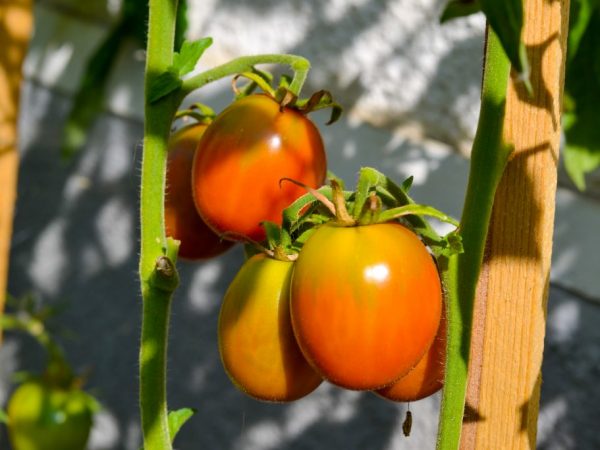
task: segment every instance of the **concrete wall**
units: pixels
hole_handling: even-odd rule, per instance
[[[22,161],[8,288],[14,296],[34,291],[46,303],[70,302],[58,322],[72,334],[62,340],[76,368],[92,368],[88,386],[105,406],[95,425],[89,450],[139,449],[137,370],[141,301],[136,277],[138,248],[138,187],[141,151],[143,54],[130,42],[122,43],[117,69],[111,74],[106,109],[93,126],[83,152],[67,165],[57,158],[62,128],[86,59],[108,29],[119,2],[81,4],[56,0],[36,6],[36,32],[26,64],[21,126]],[[483,20],[476,16],[441,27],[436,21],[444,1],[375,0],[295,1],[256,0],[251,2],[209,0],[190,4],[190,38],[211,35],[216,41],[200,64],[206,68],[242,54],[273,52],[299,53],[309,58],[313,66],[305,92],[326,87],[346,109],[341,122],[325,128],[325,114],[315,115],[326,143],[331,168],[351,185],[360,166],[372,165],[395,177],[415,176],[414,197],[459,216],[468,172],[466,153],[473,135],[478,109],[479,81],[481,77]],[[216,347],[216,319],[222,295],[243,259],[239,247],[213,261],[200,264],[181,263],[182,284],[174,299],[169,359],[169,403],[172,407],[193,406],[200,410],[179,436],[177,448],[242,449],[434,449],[439,397],[411,404],[414,420],[412,437],[403,438],[400,426],[406,406],[389,403],[366,393],[344,391],[326,384],[309,397],[290,405],[260,404],[235,391],[223,372]],[[557,211],[538,444],[543,449],[598,449],[600,442],[594,427],[600,391],[594,388],[600,369],[600,284],[598,280],[600,207],[597,193],[579,194],[562,178],[557,197]],[[42,367],[42,353],[27,339],[9,333],[0,352],[0,403],[8,397],[12,371]],[[232,99],[227,81],[207,87],[196,97],[220,110]],[[1,435],[0,448],[7,446],[5,434]]]

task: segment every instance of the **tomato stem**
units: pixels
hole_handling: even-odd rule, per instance
[[[140,405],[144,446],[145,450],[172,450],[168,426],[166,392],[166,361],[170,306],[172,294],[177,283],[169,284],[165,279],[165,272],[176,259],[178,246],[175,242],[166,238],[164,220],[164,199],[167,145],[171,124],[179,103],[174,95],[168,96],[154,103],[150,103],[150,87],[155,79],[167,70],[173,59],[174,33],[177,5],[177,0],[149,0],[149,21],[145,78],[145,102],[144,139],[142,163],[140,202],[141,228],[140,274],[143,301],[142,330],[140,357]]]
[[[459,448],[466,392],[471,335],[476,288],[483,259],[486,239],[495,193],[512,149],[503,141],[503,125],[510,64],[496,34],[488,26],[481,108],[478,126],[472,149],[469,179],[460,227],[464,252],[446,257],[441,257],[438,261],[442,271],[446,292],[448,321],[447,361],[438,436],[437,449],[454,450]]]
[[[242,56],[226,63],[203,72],[184,81],[179,93],[179,102],[193,91],[200,88],[209,83],[226,77],[238,74],[252,72],[255,65],[264,64],[276,64],[289,65],[295,73],[288,89],[288,90],[298,97],[303,86],[310,69],[310,62],[306,59],[300,56],[287,54],[280,55],[276,54],[264,54],[262,55]]]

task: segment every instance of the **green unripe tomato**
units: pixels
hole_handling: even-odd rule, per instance
[[[10,399],[7,407],[9,436],[13,450],[84,450],[91,430],[95,401],[90,395],[77,388],[66,389],[53,386],[40,379],[36,379],[25,382],[17,388]]]

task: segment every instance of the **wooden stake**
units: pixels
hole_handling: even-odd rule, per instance
[[[525,0],[525,22],[523,37],[532,69],[531,78],[534,89],[533,98],[528,98],[523,86],[516,80],[512,81],[508,89],[505,126],[505,139],[515,145],[515,151],[496,194],[484,262],[478,288],[465,421],[462,434],[461,449],[535,449],[548,289],[552,243],[560,134],[560,118],[568,26],[569,0]]]
[[[2,314],[6,296],[9,254],[18,171],[17,128],[19,96],[22,76],[21,71],[22,65],[30,37],[32,25],[32,0],[14,0],[0,2],[0,41],[2,45],[0,52],[0,314]],[[0,328],[0,344],[2,337]]]

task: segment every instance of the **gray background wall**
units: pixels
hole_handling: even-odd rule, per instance
[[[84,149],[70,164],[60,163],[58,152],[62,128],[86,59],[108,29],[115,12],[99,1],[82,6],[71,0],[56,0],[36,5],[36,31],[26,63],[21,116],[22,161],[9,276],[9,290],[14,296],[34,291],[44,302],[55,304],[66,301],[71,305],[57,320],[71,333],[61,340],[77,369],[92,368],[88,386],[103,404],[90,441],[89,450],[138,449],[141,439],[137,406],[137,356],[140,327],[141,300],[137,283],[138,229],[138,193],[142,129],[141,83],[144,58],[131,42],[121,47],[117,69],[111,74],[106,109],[93,126]],[[272,52],[300,53],[310,59],[313,66],[306,91],[327,87],[346,108],[343,120],[325,128],[325,114],[315,115],[327,146],[330,167],[351,185],[360,166],[372,165],[399,179],[415,175],[414,197],[459,216],[469,167],[464,155],[470,145],[477,117],[483,29],[482,18],[476,16],[441,27],[437,22],[443,0],[414,0],[258,1],[212,0],[190,3],[190,38],[211,35],[216,41],[200,64],[206,68],[241,54]],[[172,407],[193,406],[200,410],[178,437],[177,448],[244,449],[434,449],[439,397],[411,404],[414,420],[413,435],[404,439],[400,428],[406,406],[383,401],[369,394],[344,391],[326,384],[308,397],[290,405],[260,404],[234,390],[221,368],[216,345],[216,319],[221,297],[243,259],[239,247],[215,260],[200,264],[180,263],[182,282],[174,300],[169,359],[169,403]],[[538,447],[545,449],[590,449],[600,447],[595,427],[600,391],[594,387],[600,372],[600,285],[598,281],[600,209],[597,176],[589,193],[576,193],[562,174],[559,186],[539,428]],[[16,370],[41,368],[42,353],[26,338],[9,333],[0,351],[0,403],[4,403],[11,389],[10,374]],[[219,110],[232,100],[227,81],[204,89],[197,97]],[[8,445],[2,432],[0,449]]]

